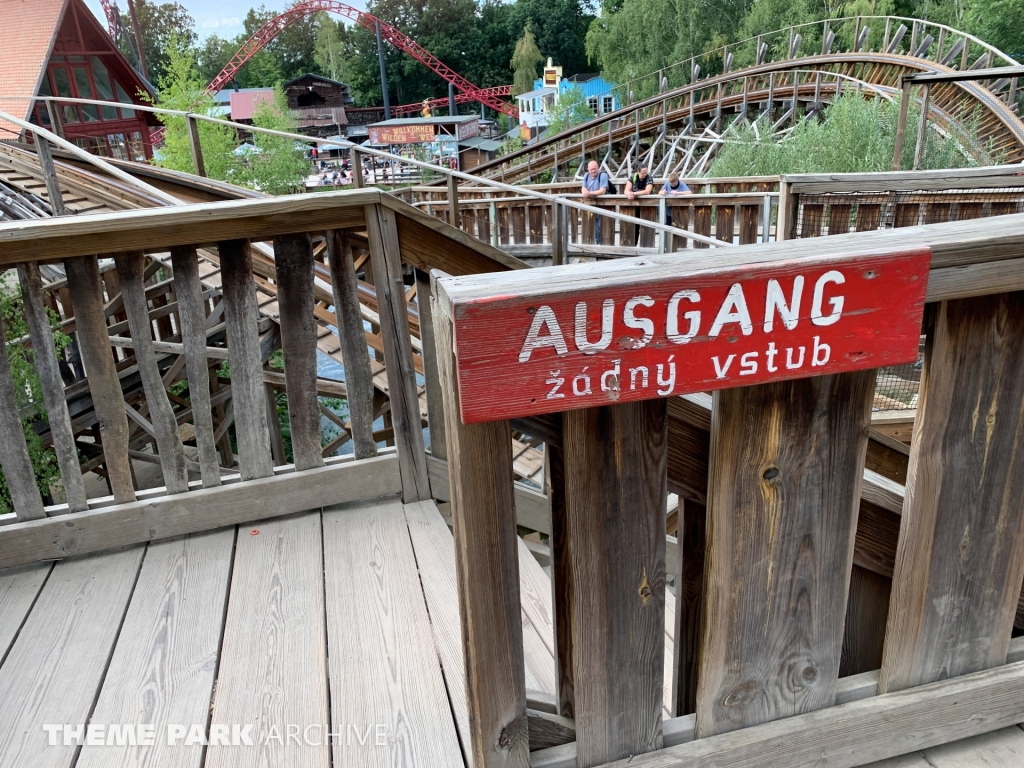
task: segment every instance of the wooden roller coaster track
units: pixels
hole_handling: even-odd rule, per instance
[[[615,93],[623,107],[477,167],[477,174],[510,182],[534,180],[547,170],[553,180],[577,177],[586,160],[598,160],[612,176],[624,176],[642,162],[649,164],[659,176],[673,170],[694,175],[706,171],[728,128],[739,122],[767,119],[775,132],[786,129],[802,117],[813,116],[838,95],[853,87],[871,98],[892,98],[905,74],[961,71],[1016,64],[1011,58],[982,41],[942,25],[893,17],[865,17],[804,25],[736,44],[616,87]],[[945,83],[931,89],[928,117],[933,127],[970,141],[965,149],[983,163],[1024,161],[1024,126],[1017,114],[1019,95],[1015,78],[996,77],[984,81]],[[873,33],[868,23],[886,24],[884,34]],[[738,58],[750,65],[732,69]],[[684,77],[689,81],[672,87],[671,82]],[[703,78],[700,60],[711,73]],[[775,61],[766,60],[771,52],[780,54]],[[833,50],[845,41],[845,51]]]

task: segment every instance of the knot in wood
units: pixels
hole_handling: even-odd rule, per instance
[[[762,476],[764,480],[770,482],[778,478],[780,474],[780,470],[776,467],[769,467],[763,472]]]
[[[644,570],[638,593],[641,598],[643,607],[644,605],[645,608],[653,593],[645,570]]]

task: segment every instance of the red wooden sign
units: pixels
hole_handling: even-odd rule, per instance
[[[462,420],[471,423],[877,367],[916,361],[931,253],[926,249],[880,255],[803,259],[718,270],[693,271],[654,280],[601,288],[601,280],[591,280],[583,290],[540,289],[535,295],[503,295],[453,301],[454,331]]]

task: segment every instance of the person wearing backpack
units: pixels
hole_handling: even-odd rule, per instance
[[[613,188],[606,172],[600,170],[597,161],[589,161],[587,173],[583,178],[581,193],[584,199],[594,198],[613,193]],[[602,216],[596,215],[595,238],[597,243],[601,244],[602,226]]]
[[[648,166],[644,165],[627,181],[625,194],[628,199],[632,200],[637,197],[649,195],[652,193],[654,185],[653,179],[649,174]],[[638,245],[640,237],[640,227],[637,225],[634,245]],[[641,211],[640,206],[634,210],[634,216],[640,219]]]

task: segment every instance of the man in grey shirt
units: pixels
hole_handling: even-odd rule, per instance
[[[595,198],[607,194],[609,183],[607,173],[599,170],[599,164],[595,161],[591,161],[588,165],[588,171],[583,180],[581,193],[584,199]],[[595,237],[596,243],[601,244],[602,216],[596,215]]]

